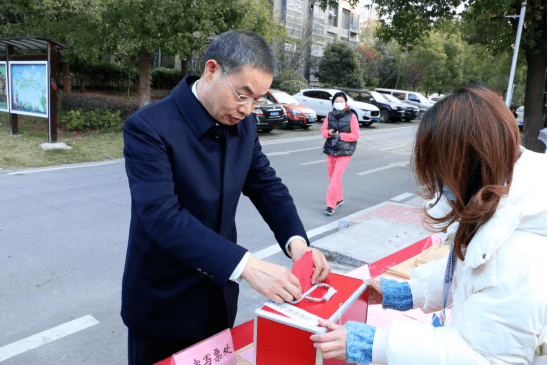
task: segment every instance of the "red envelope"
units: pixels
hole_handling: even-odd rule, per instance
[[[312,281],[312,276],[314,271],[312,251],[307,251],[301,258],[294,262],[291,271],[298,279],[301,285],[302,293],[304,293],[313,286]]]

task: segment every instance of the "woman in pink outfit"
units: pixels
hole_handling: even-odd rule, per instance
[[[342,92],[337,92],[332,99],[333,111],[328,114],[323,123],[321,132],[326,141],[324,145],[324,153],[327,154],[327,165],[329,181],[329,186],[327,191],[326,202],[327,207],[325,211],[326,215],[331,215],[335,212],[335,208],[343,204],[343,195],[342,176],[356,148],[357,142],[360,134],[358,121],[355,115],[350,110],[347,104],[347,96]]]

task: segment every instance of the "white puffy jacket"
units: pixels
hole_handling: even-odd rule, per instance
[[[377,329],[373,347],[373,362],[392,365],[495,364],[546,364],[546,357],[538,354],[545,354],[547,337],[547,274],[548,270],[547,213],[548,201],[547,156],[522,149],[522,154],[515,164],[514,175],[509,195],[502,199],[494,216],[479,229],[467,247],[464,262],[458,259],[452,286],[452,312],[449,326],[436,328],[431,325],[418,322],[393,321],[389,329]],[[409,282],[413,297],[414,307],[420,307],[427,313],[441,310],[443,306],[443,281],[447,257],[414,269]],[[449,238],[456,228],[454,224],[448,231]],[[442,205],[431,209],[443,209]]]

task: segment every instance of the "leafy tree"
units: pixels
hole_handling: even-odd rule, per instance
[[[364,80],[365,85],[377,86],[380,69],[383,58],[382,54],[374,48],[367,46],[361,45],[356,48],[359,53],[361,66],[363,70]]]
[[[518,26],[518,19],[504,18],[505,13],[511,15],[520,13],[522,0],[479,0],[470,2],[463,0],[441,0],[434,2],[427,0],[418,0],[414,2],[386,0],[373,0],[381,19],[381,26],[377,34],[384,40],[395,39],[401,46],[415,47],[420,39],[425,38],[430,30],[441,25],[449,19],[455,19],[458,15],[463,19],[465,39],[483,46],[482,54],[491,52],[495,55],[511,54]],[[540,129],[544,127],[545,120],[544,93],[546,81],[547,45],[546,37],[547,23],[547,8],[545,0],[528,0],[520,48],[524,51],[527,62],[527,78],[525,96],[525,110],[523,134],[523,144],[526,148],[542,152],[544,147],[536,138]],[[459,6],[465,7],[462,15],[456,14]]]
[[[274,19],[272,12],[272,3],[268,0],[246,0],[242,6],[245,8],[245,14],[242,20],[231,25],[231,28],[238,28],[253,31],[261,35],[266,41],[270,43],[287,36],[286,30],[285,26]]]
[[[324,55],[319,64],[319,69],[316,75],[321,83],[335,86],[357,88],[361,88],[363,84],[362,77],[362,72],[357,52],[351,48],[346,42],[338,41],[327,46]]]
[[[103,4],[103,9],[97,35],[107,45],[109,53],[125,58],[136,56],[140,71],[139,86],[139,93],[140,105],[145,105],[150,102],[150,66],[153,52],[157,48],[161,48],[163,54],[169,57],[180,54],[182,60],[187,59],[196,50],[203,48],[211,34],[227,30],[227,24],[234,23],[236,19],[241,19],[243,12],[239,8],[234,0],[226,0],[221,8],[216,0],[194,0],[182,3],[175,0],[101,0]]]

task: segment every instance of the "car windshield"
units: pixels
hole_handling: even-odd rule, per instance
[[[384,97],[388,100],[394,102],[402,103],[401,102],[401,100],[397,98],[392,95],[388,94],[383,94],[383,98]]]
[[[374,91],[370,91],[370,93],[374,98],[377,102],[383,102],[390,99],[388,99],[385,97],[388,95],[384,95],[380,93]]]
[[[271,92],[271,93],[280,105],[281,104],[300,104],[297,100],[290,95],[284,92]]]
[[[430,102],[425,96],[419,93],[414,93],[422,103],[426,103],[429,104]]]
[[[259,98],[259,105],[258,103],[257,107],[262,106],[274,104],[273,102],[265,98],[261,98],[260,100]]]

